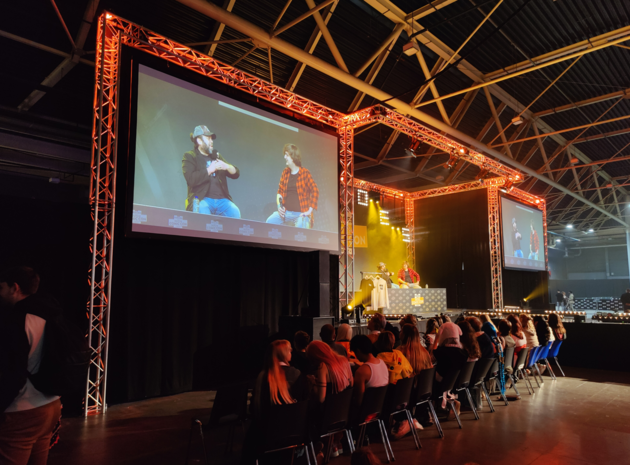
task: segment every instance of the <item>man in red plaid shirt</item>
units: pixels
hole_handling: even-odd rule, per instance
[[[270,215],[266,222],[272,224],[279,224],[309,229],[313,227],[313,211],[317,209],[319,190],[308,169],[302,167],[301,155],[298,147],[293,144],[286,144],[283,149],[286,166],[282,173],[277,194],[277,211]]]
[[[530,253],[527,259],[533,259],[538,260],[539,244],[539,237],[535,229],[532,221],[530,224],[531,229],[530,238]]]
[[[399,270],[397,275],[399,284],[401,288],[412,287],[419,287],[420,278],[419,274],[409,267],[408,262],[406,261],[402,263],[403,268]]]

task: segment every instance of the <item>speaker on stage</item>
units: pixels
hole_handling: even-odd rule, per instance
[[[328,317],[331,315],[330,306],[330,256],[328,251],[317,251],[309,253],[309,271],[308,294],[308,307],[302,309],[301,316],[314,318],[321,317]]]

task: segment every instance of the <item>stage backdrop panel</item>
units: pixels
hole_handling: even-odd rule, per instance
[[[434,288],[446,288],[447,306],[451,308],[484,309],[491,308],[491,288],[487,194],[485,189],[471,191],[428,198],[415,201],[416,269],[422,278],[422,283]]]

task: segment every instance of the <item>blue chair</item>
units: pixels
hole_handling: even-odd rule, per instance
[[[549,354],[550,349],[554,341],[550,341],[546,346],[543,346],[538,358],[539,360],[543,360],[549,372],[550,377],[554,380],[556,379],[555,375],[548,362],[547,358]],[[541,376],[541,383],[542,381],[542,377],[539,372],[539,376]]]
[[[565,375],[557,359],[558,354],[561,344],[562,346],[563,341],[561,340],[556,339],[553,343],[553,344],[549,352],[548,358],[549,357],[553,357],[554,360],[563,377],[565,376]]]
[[[530,350],[530,355],[525,368],[530,371],[534,378],[539,388],[541,387],[541,384],[539,383],[534,370],[537,362],[539,358],[539,354],[542,349],[542,346],[536,346]],[[522,370],[523,376],[526,381],[526,385],[530,394],[534,392],[533,389],[533,385],[528,375],[526,370]],[[530,391],[530,386],[531,388],[531,392]],[[528,382],[529,386],[527,386]]]

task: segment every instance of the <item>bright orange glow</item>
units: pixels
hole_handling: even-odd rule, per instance
[[[106,19],[112,19],[112,15],[108,13],[107,15],[106,13]]]
[[[540,202],[539,198],[538,200],[537,198],[535,201],[536,204],[539,204]]]
[[[521,176],[517,175],[515,177],[516,180],[520,179],[520,177]]]

